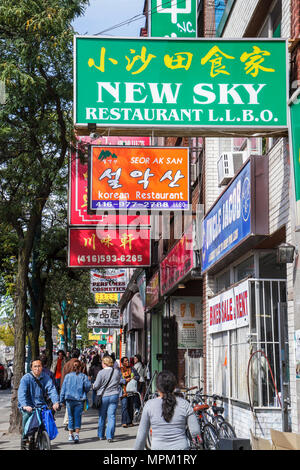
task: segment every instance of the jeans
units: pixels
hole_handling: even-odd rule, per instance
[[[126,424],[127,425],[132,424],[133,418],[133,409],[134,397],[133,395],[131,396],[126,396],[121,399],[122,414],[122,418],[121,419],[122,425]]]
[[[106,439],[113,439],[114,437],[116,422],[116,412],[118,403],[119,395],[115,394],[116,395],[104,396],[102,398],[102,402],[101,406],[99,410],[98,433],[98,438],[104,438],[106,434]],[[105,430],[105,426],[106,420],[107,418],[106,433]]]
[[[66,400],[66,404],[68,413],[68,429],[71,430],[80,429],[81,427],[81,421],[83,409],[84,404],[83,401],[71,400]]]

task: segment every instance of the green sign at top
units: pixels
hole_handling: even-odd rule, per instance
[[[193,38],[197,37],[197,0],[151,0],[150,3],[151,7],[151,11],[149,15],[150,28],[150,37],[169,37],[173,38],[180,37]]]
[[[213,38],[209,39],[100,38],[99,37],[75,37],[74,96],[74,124],[77,129],[83,128],[85,133],[89,124],[96,124],[96,128],[105,128],[122,135],[143,135],[143,130],[156,131],[163,135],[181,135],[218,135],[216,130],[234,129],[245,136],[247,128],[250,133],[274,130],[284,134],[287,130],[287,54],[286,41],[279,39],[248,39],[230,40]]]

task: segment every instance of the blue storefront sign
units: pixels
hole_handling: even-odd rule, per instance
[[[202,226],[203,233],[202,254],[202,272],[207,270],[226,255],[242,241],[251,234],[251,167],[249,161],[244,167],[205,217]]]

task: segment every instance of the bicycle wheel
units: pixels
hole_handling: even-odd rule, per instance
[[[215,429],[210,423],[204,425],[202,433],[203,445],[204,449],[207,450],[217,450],[218,442],[219,439],[217,431]]]
[[[37,450],[51,450],[51,442],[48,433],[44,430],[38,433],[36,442],[37,446]]]
[[[236,436],[236,434],[233,428],[228,422],[224,421],[220,424],[219,429],[219,438],[235,438]]]

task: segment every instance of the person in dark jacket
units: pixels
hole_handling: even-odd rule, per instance
[[[101,357],[97,354],[95,354],[92,360],[91,365],[89,369],[89,376],[92,384],[94,384],[99,371],[102,370],[102,366],[100,358]],[[96,392],[93,388],[92,399],[92,403],[93,401],[92,407],[95,408],[96,400]]]

